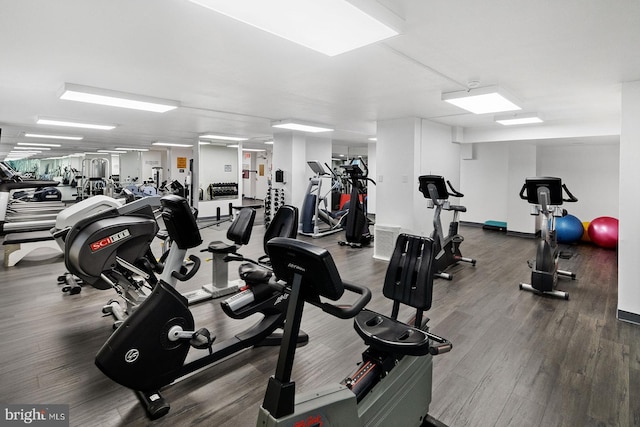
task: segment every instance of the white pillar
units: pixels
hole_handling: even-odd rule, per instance
[[[640,136],[640,81],[622,83],[622,112],[620,146],[619,223],[618,266],[618,319],[640,324],[640,285],[638,279],[640,275],[640,224],[640,200],[637,196],[640,179],[640,147],[638,143]]]

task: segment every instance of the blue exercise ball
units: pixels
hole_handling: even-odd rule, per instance
[[[584,227],[581,221],[573,215],[568,214],[564,216],[556,218],[556,225],[557,241],[561,243],[573,243],[579,241],[582,237],[584,233]]]

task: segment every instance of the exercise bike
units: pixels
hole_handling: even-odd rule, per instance
[[[466,207],[459,205],[453,205],[448,201],[449,196],[456,197],[463,197],[464,195],[456,190],[448,179],[445,186],[445,180],[442,176],[434,175],[424,175],[419,177],[419,190],[427,200],[428,208],[432,209],[435,208],[433,219],[433,231],[430,237],[434,240],[435,264],[436,277],[452,280],[453,275],[444,271],[449,267],[460,262],[467,262],[474,266],[476,265],[476,260],[468,257],[463,257],[461,253],[460,246],[464,239],[458,232],[459,222],[459,212],[466,212]],[[448,235],[444,236],[443,228],[440,219],[442,210],[454,211],[453,218],[449,225]]]
[[[351,188],[348,210],[346,214],[345,227],[344,225],[346,241],[338,241],[341,246],[345,245],[357,248],[367,246],[372,242],[374,237],[370,231],[370,226],[374,224],[367,216],[366,204],[367,182],[376,183],[373,179],[368,178],[368,167],[365,161],[360,156],[358,159],[354,159],[347,165],[343,166],[348,178]]]
[[[535,263],[529,263],[532,268],[531,284],[519,283],[519,289],[569,300],[569,293],[555,289],[559,277],[566,277],[576,280],[576,274],[572,272],[558,269],[558,259],[566,256],[558,249],[555,225],[555,218],[565,215],[565,211],[561,208],[563,202],[575,202],[579,200],[574,197],[559,177],[534,177],[526,179],[519,194],[520,198],[532,204],[532,215],[541,216],[541,239],[537,242],[537,247]],[[563,190],[567,197],[563,198]]]
[[[278,345],[282,339],[275,333],[284,323],[289,296],[285,286],[273,279],[256,287],[249,287],[242,292],[221,302],[222,309],[230,318],[243,319],[257,313],[263,315],[262,319],[246,330],[222,342],[215,342],[215,336],[205,328],[195,329],[195,322],[186,298],[176,290],[176,282],[188,280],[195,275],[200,265],[200,259],[194,255],[188,255],[193,264],[190,268],[183,265],[187,250],[199,246],[202,241],[194,215],[186,199],[175,195],[161,197],[162,217],[170,237],[173,241],[157,284],[152,292],[108,339],[96,355],[95,363],[102,372],[114,381],[135,391],[151,419],[156,419],[166,414],[170,407],[158,390],[185,376],[210,365],[241,350],[259,345]],[[100,258],[104,261],[117,254],[117,250],[111,246],[106,246]],[[111,268],[108,263],[95,259],[96,268],[107,271]],[[307,342],[308,336],[301,332],[293,339],[300,344]],[[192,349],[202,353],[199,357],[189,353]],[[260,270],[257,275],[264,277],[264,270]],[[189,354],[189,362],[184,363]]]
[[[291,287],[290,303],[285,324],[285,338],[280,349],[275,375],[270,378],[257,421],[258,427],[301,426],[410,426],[443,425],[428,415],[432,383],[432,356],[450,351],[452,347],[450,342],[429,332],[422,314],[431,307],[433,275],[432,239],[402,234],[398,238],[384,282],[383,294],[394,302],[391,317],[363,309],[370,298],[370,291],[365,287],[343,282],[328,251],[304,242],[278,237],[268,242],[275,273]],[[338,318],[353,318],[356,331],[368,346],[358,369],[339,384],[319,387],[307,394],[295,395],[295,382],[290,381],[295,353],[295,343],[292,339],[299,329],[305,301]],[[345,290],[361,294],[354,303],[347,307],[322,301],[320,297],[334,301],[341,298]],[[411,326],[397,319],[401,303],[417,309]]]

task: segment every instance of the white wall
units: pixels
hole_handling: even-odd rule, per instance
[[[167,163],[166,168],[168,175],[164,178],[169,182],[176,180],[183,185],[186,185],[186,180],[189,173],[189,162],[193,157],[193,150],[190,148],[171,147],[168,151],[167,156]],[[187,158],[186,167],[182,168],[178,168],[178,157]]]
[[[418,176],[426,174],[442,175],[460,190],[460,146],[452,141],[451,127],[420,118],[403,118],[378,122],[376,152],[376,171],[378,184],[376,190],[376,223],[383,226],[399,226],[402,232],[408,232],[423,235],[430,235],[433,229],[432,220],[434,211],[427,208],[427,203],[424,197],[418,190]],[[442,216],[443,223],[447,225],[452,215],[445,212]],[[458,199],[452,198],[452,203],[457,203]]]
[[[460,186],[459,190],[466,196],[460,202],[468,208],[461,220],[478,223],[482,223],[488,220],[506,221],[507,215],[507,208],[508,180],[507,181],[509,152],[507,143],[486,143],[482,144],[473,144],[473,158],[460,160]]]
[[[638,279],[640,275],[640,219],[640,200],[637,196],[638,192],[637,186],[640,181],[640,148],[638,144],[640,137],[640,81],[622,84],[622,122],[620,144],[620,188],[619,213],[618,298],[618,316],[640,323],[640,287]]]
[[[138,151],[132,151],[125,154],[120,154],[120,182],[125,184],[134,178],[138,178],[137,182],[141,183],[145,179],[142,175],[141,165],[142,153]]]
[[[427,200],[418,190],[418,176],[430,174],[443,176],[447,180],[460,192],[465,193],[460,187],[460,145],[452,142],[452,130],[450,126],[435,123],[428,120],[422,119],[420,125],[419,147],[420,153],[420,162],[412,181],[413,190],[416,194],[416,199],[418,203],[414,204],[414,232],[423,235],[429,235],[433,229],[433,216],[434,210],[427,207]],[[453,212],[441,211],[441,222],[446,233],[449,223],[453,217]],[[464,204],[466,200],[452,197],[449,201],[453,204]],[[466,212],[460,215],[460,220],[465,220]]]
[[[524,200],[520,199],[519,193],[527,177],[536,176],[537,152],[537,146],[525,143],[517,143],[508,145],[508,165],[506,181],[507,183],[507,192],[504,196],[507,202],[507,215],[506,219],[508,231],[526,233],[534,233],[536,230],[536,224],[539,217],[530,215],[530,205]]]
[[[535,231],[535,218],[530,216],[530,206],[517,196],[527,176],[559,176],[580,202],[565,204],[566,209],[582,221],[590,221],[599,216],[609,216],[618,217],[619,169],[619,144],[536,145],[524,142],[474,143],[474,160],[461,160],[461,191],[466,195],[462,201],[468,210],[461,219],[467,221],[481,223],[487,220],[507,221],[509,231],[531,233]]]
[[[216,216],[218,206],[221,211],[221,215],[228,215],[228,206],[230,202],[235,207],[241,204],[242,185],[240,184],[238,188],[238,196],[233,198],[227,198],[215,200],[208,200],[208,195],[207,188],[212,183],[228,182],[241,183],[241,151],[237,148],[229,148],[220,146],[208,145],[202,145],[198,147],[199,155],[194,167],[194,181],[199,187],[194,189],[194,199],[198,198],[199,189],[202,188],[204,196],[204,200],[197,203],[200,218]]]
[[[538,149],[537,175],[542,176],[556,176],[561,178],[564,183],[579,201],[574,203],[565,203],[564,208],[583,222],[590,221],[601,216],[610,216],[618,218],[619,212],[619,190],[620,148],[619,144],[605,144],[603,145],[572,145],[558,146],[542,145]]]
[[[416,118],[403,118],[401,119],[379,121],[377,125],[376,169],[377,179],[376,225],[387,226],[399,226],[402,232],[411,232],[414,227],[414,203],[417,193],[417,178],[416,171],[420,161],[419,148],[420,120]]]
[[[154,151],[143,152],[142,155],[141,174],[139,182],[153,182],[154,173],[153,168],[156,167],[162,167],[162,152],[153,150]]]
[[[207,191],[208,186],[212,183],[218,183],[225,182],[238,183],[238,174],[241,173],[238,161],[238,148],[230,148],[210,145],[212,146],[200,146],[200,186],[203,190],[205,194],[205,200],[208,200]]]

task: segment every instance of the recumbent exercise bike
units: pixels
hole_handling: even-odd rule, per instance
[[[282,339],[277,330],[283,326],[289,295],[284,286],[273,277],[269,271],[256,266],[255,274],[244,270],[245,283],[251,285],[250,279],[256,279],[256,284],[221,302],[222,310],[231,318],[244,319],[254,314],[262,314],[262,318],[251,327],[221,342],[215,342],[215,336],[205,328],[196,329],[194,318],[189,308],[187,299],[176,290],[177,281],[187,281],[194,276],[200,265],[199,257],[192,255],[187,258],[193,262],[189,268],[183,264],[188,250],[198,246],[203,242],[191,208],[185,198],[175,195],[161,197],[162,218],[172,241],[162,272],[152,292],[108,339],[96,355],[95,363],[102,372],[114,381],[135,391],[151,419],[156,419],[166,414],[170,409],[169,405],[159,393],[159,389],[176,380],[212,364],[243,349],[265,345],[279,345]],[[84,255],[92,259],[85,261],[93,265],[93,274],[107,276],[112,268],[112,260],[122,250],[126,250],[129,234],[133,234],[138,223],[137,217],[125,217],[114,218],[123,229],[118,234],[119,238],[94,253],[86,249]],[[96,221],[95,230],[103,229],[106,237],[114,232],[101,221]],[[299,344],[307,343],[309,337],[301,331],[294,339]],[[192,348],[204,353],[185,362]],[[93,234],[87,237],[87,243],[96,241],[101,237]]]
[[[566,185],[562,183],[561,178],[553,177],[532,177],[526,179],[519,193],[520,198],[532,204],[531,215],[541,216],[541,239],[537,242],[537,247],[535,263],[529,263],[532,268],[531,279],[531,284],[519,283],[519,289],[569,300],[569,293],[555,289],[559,276],[571,278],[575,281],[576,274],[572,272],[558,269],[558,261],[560,257],[564,257],[557,245],[557,235],[555,227],[555,218],[566,215],[566,211],[561,208],[563,202],[574,202],[578,201],[568,189]],[[563,190],[566,194],[568,198],[563,198]]]
[[[285,338],[281,346],[275,375],[270,378],[257,421],[258,427],[311,426],[363,426],[367,425],[390,426],[443,426],[428,414],[432,389],[432,356],[450,351],[452,347],[450,342],[429,332],[422,313],[431,307],[433,275],[433,240],[426,238],[402,234],[398,238],[385,278],[383,294],[394,301],[390,317],[363,309],[372,296],[368,288],[342,281],[330,253],[325,249],[300,241],[284,238],[276,238],[268,242],[275,274],[288,284],[290,299],[285,326]],[[291,378],[296,347],[293,339],[299,330],[305,302],[312,304],[328,314],[343,319],[355,317],[354,328],[368,346],[358,369],[339,384],[321,386],[310,392],[295,396],[295,384]],[[407,324],[397,319],[401,303],[416,309],[414,318]],[[360,295],[351,305],[333,304],[325,300],[338,301],[346,290]]]

